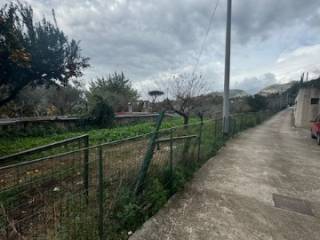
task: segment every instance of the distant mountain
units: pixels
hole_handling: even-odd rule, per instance
[[[246,92],[246,91],[239,89],[231,89],[230,92],[230,96],[231,98],[244,97],[249,95],[251,95]]]
[[[280,94],[286,91],[290,88],[296,83],[298,83],[295,81],[293,81],[288,83],[282,84],[274,84],[264,88],[258,92],[259,95],[266,96],[274,94]]]
[[[246,91],[239,89],[230,89],[230,98],[234,98],[241,97],[249,96],[249,95]],[[211,95],[216,96],[223,96],[223,92],[212,92]]]

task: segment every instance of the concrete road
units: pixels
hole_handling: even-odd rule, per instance
[[[147,222],[129,240],[211,240],[272,240],[320,240],[320,147],[311,139],[308,131],[291,127],[291,112],[287,110],[278,114],[263,124],[255,128],[247,130],[228,142],[218,155],[207,162],[196,174],[192,182],[190,182],[184,191],[175,195],[162,210]],[[282,206],[275,207],[274,193],[285,197]]]

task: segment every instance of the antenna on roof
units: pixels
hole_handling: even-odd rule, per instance
[[[303,72],[300,79],[300,88],[302,86],[304,79],[304,72]]]
[[[56,28],[58,28],[56,17],[55,11],[56,10],[52,9],[52,15],[54,23]]]

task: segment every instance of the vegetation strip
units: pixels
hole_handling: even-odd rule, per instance
[[[159,137],[155,142],[160,145],[153,149],[152,159],[144,178],[141,190],[136,195],[135,188],[151,134],[144,135],[116,141],[53,156],[47,161],[28,163],[7,169],[0,169],[0,176],[4,173],[8,174],[4,181],[12,180],[8,189],[1,183],[0,199],[5,218],[0,220],[0,237],[10,233],[12,229],[6,218],[16,223],[15,227],[20,235],[26,238],[48,236],[52,239],[100,239],[106,237],[112,240],[126,239],[146,220],[157,212],[173,194],[183,188],[185,182],[192,178],[194,172],[216,153],[228,138],[222,135],[222,119],[173,128],[159,130]],[[250,114],[233,117],[232,124],[233,135],[240,131],[258,124],[270,115],[265,113]],[[88,163],[82,160],[88,150]]]

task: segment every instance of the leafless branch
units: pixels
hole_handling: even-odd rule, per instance
[[[196,97],[201,95],[205,89],[205,83],[201,75],[194,75],[182,74],[177,76],[173,76],[173,78],[168,81],[169,83],[167,90],[170,94],[171,99],[167,96],[166,104],[167,108],[186,118],[188,118],[191,112],[196,106]]]

